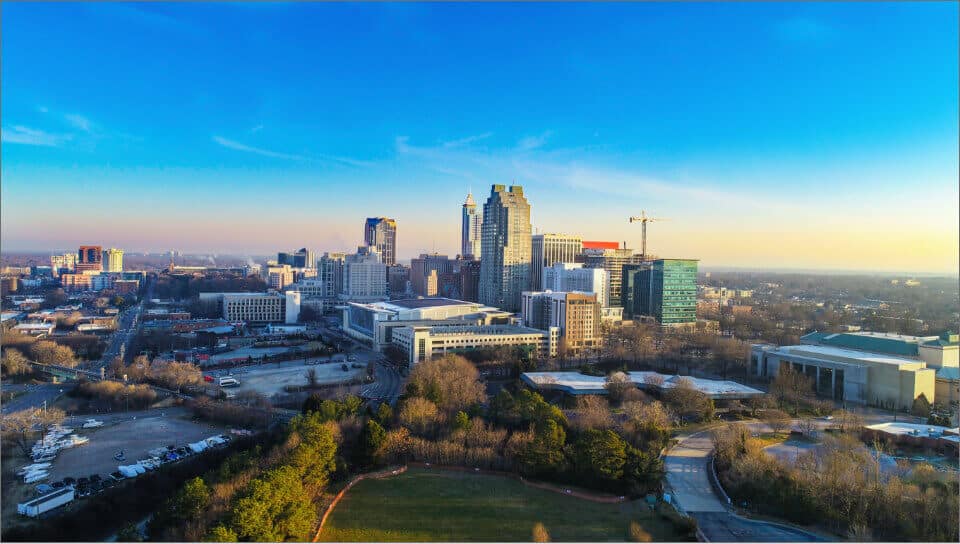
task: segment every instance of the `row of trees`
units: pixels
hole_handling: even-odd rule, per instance
[[[803,523],[822,523],[839,532],[847,531],[854,540],[877,539],[891,541],[958,541],[958,479],[937,472],[928,465],[916,465],[906,477],[884,476],[879,464],[882,448],[867,449],[852,433],[826,438],[823,447],[798,456],[796,462],[788,466],[763,451],[763,442],[753,438],[745,425],[731,425],[715,434],[716,465],[725,488],[737,501],[748,500],[751,507],[759,512]]]
[[[272,446],[265,450],[258,448],[232,456],[216,469],[188,482],[166,502],[156,514],[149,527],[152,539],[171,541],[251,541],[258,542],[307,541],[316,522],[317,509],[314,503],[337,470],[338,430],[335,422],[325,422],[315,411],[295,418],[286,430],[275,437]]]
[[[70,394],[107,402],[114,409],[130,409],[137,410],[149,408],[157,399],[158,395],[150,386],[143,384],[125,384],[113,381],[101,381],[97,382],[81,381]]]
[[[486,396],[475,367],[463,357],[448,355],[416,365],[411,373],[407,391],[394,423],[385,434],[379,448],[371,452],[374,460],[391,462],[418,461],[509,470],[537,477],[616,492],[642,493],[657,487],[663,470],[658,455],[669,433],[669,422],[663,405],[635,400],[628,423],[615,423],[606,400],[598,397],[582,400],[572,423],[558,407],[548,403],[537,393],[522,388],[515,396],[504,389],[484,407]]]
[[[671,369],[676,373],[682,366],[689,370],[692,366],[712,368],[725,379],[730,375],[740,374],[745,371],[749,346],[740,340],[724,337],[705,331],[662,331],[657,327],[646,324],[637,324],[632,326],[612,327],[605,331],[602,352],[605,359],[613,361],[624,361],[638,365],[651,366],[664,369]]]
[[[140,355],[127,367],[120,358],[115,358],[110,367],[110,375],[117,378],[123,378],[125,375],[127,380],[135,382],[149,382],[160,386],[179,391],[184,387],[200,385],[204,382],[201,370],[192,363],[168,361],[155,359],[151,362],[147,356]]]

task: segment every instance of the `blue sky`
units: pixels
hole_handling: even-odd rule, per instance
[[[3,248],[56,249],[91,241],[136,250],[174,247],[188,251],[263,252],[309,245],[321,251],[346,249],[360,242],[364,216],[387,215],[398,219],[401,258],[434,249],[457,253],[460,204],[470,186],[481,200],[492,183],[522,183],[532,204],[535,228],[639,244],[639,232],[625,221],[641,209],[672,220],[650,227],[651,249],[666,256],[700,257],[706,265],[956,271],[958,259],[958,3],[382,4],[4,3],[2,16]]]

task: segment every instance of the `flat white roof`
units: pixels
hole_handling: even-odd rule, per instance
[[[672,375],[667,375],[649,371],[624,372],[632,383],[640,387],[650,387],[655,386],[647,380],[655,377],[663,381],[659,388],[668,389],[674,387],[682,379],[688,379],[696,390],[712,397],[734,396],[741,397],[757,396],[762,395],[762,391],[731,381],[713,380],[688,376]],[[522,374],[524,381],[538,387],[545,386],[552,386],[566,389],[575,394],[605,393],[606,376],[587,376],[576,372],[529,372]]]
[[[889,422],[865,426],[868,429],[898,435],[905,435],[938,438],[942,437],[950,439],[950,436],[942,436],[946,434],[956,437],[957,429],[952,429],[947,427],[923,424],[915,424],[903,422]]]
[[[836,333],[837,334],[842,334],[869,337],[883,338],[903,341],[908,342],[921,342],[938,339],[938,336],[920,336],[902,335],[895,333],[882,332],[864,331],[850,331],[852,332]],[[828,338],[835,335],[830,335],[825,338]]]
[[[922,361],[907,358],[836,347],[816,345],[795,345],[791,346],[784,346],[775,351],[781,351],[789,354],[814,356],[818,354],[827,356],[858,360],[867,363],[897,365],[911,365],[915,366],[922,363]]]

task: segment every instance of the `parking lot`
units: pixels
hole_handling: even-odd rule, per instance
[[[147,458],[149,450],[170,444],[181,446],[224,432],[224,427],[203,423],[196,423],[182,417],[161,416],[157,411],[154,415],[106,424],[98,429],[75,429],[76,433],[87,437],[91,440],[83,445],[61,451],[50,468],[50,476],[44,483],[54,482],[67,477],[78,477],[98,474],[104,477],[117,470],[118,464],[135,464],[137,460]],[[124,450],[126,461],[120,462],[113,458],[120,449]]]
[[[306,374],[308,370],[316,370],[317,382],[322,384],[339,383],[362,377],[366,371],[366,362],[356,362],[363,368],[353,368],[352,364],[345,361],[312,365],[306,365],[304,359],[243,368],[241,373],[233,373],[242,384],[238,387],[229,388],[233,392],[240,392],[251,391],[270,396],[276,393],[284,393],[284,386],[303,386],[307,384]],[[348,364],[348,371],[342,371],[342,364]],[[326,357],[320,360],[326,361]]]

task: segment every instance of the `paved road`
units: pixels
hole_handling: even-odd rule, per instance
[[[42,406],[45,401],[50,405],[65,389],[65,387],[73,387],[60,384],[37,384],[39,385],[19,386],[3,386],[3,392],[20,390],[24,392],[10,401],[4,402],[2,408],[2,413],[6,414],[23,410],[30,408],[38,408]]]
[[[121,346],[124,346],[124,356],[128,361],[131,357],[129,350],[130,344],[136,335],[144,305],[144,301],[152,298],[154,285],[149,275],[146,280],[147,286],[145,295],[138,304],[129,308],[119,316],[117,329],[110,337],[107,347],[99,361],[92,362],[88,365],[89,369],[98,371],[100,367],[109,367],[114,358],[120,355]]]
[[[374,400],[387,402],[392,405],[396,404],[398,398],[400,394],[400,388],[402,383],[402,379],[396,368],[391,364],[387,363],[382,360],[378,360],[375,364],[375,382],[364,386],[361,392],[362,397]]]
[[[710,429],[683,437],[667,454],[664,459],[668,484],[676,501],[685,512],[696,519],[700,528],[707,540],[718,542],[758,541],[763,542],[811,542],[825,540],[814,535],[782,525],[746,519],[733,513],[715,494],[708,477],[709,455],[713,448]]]

